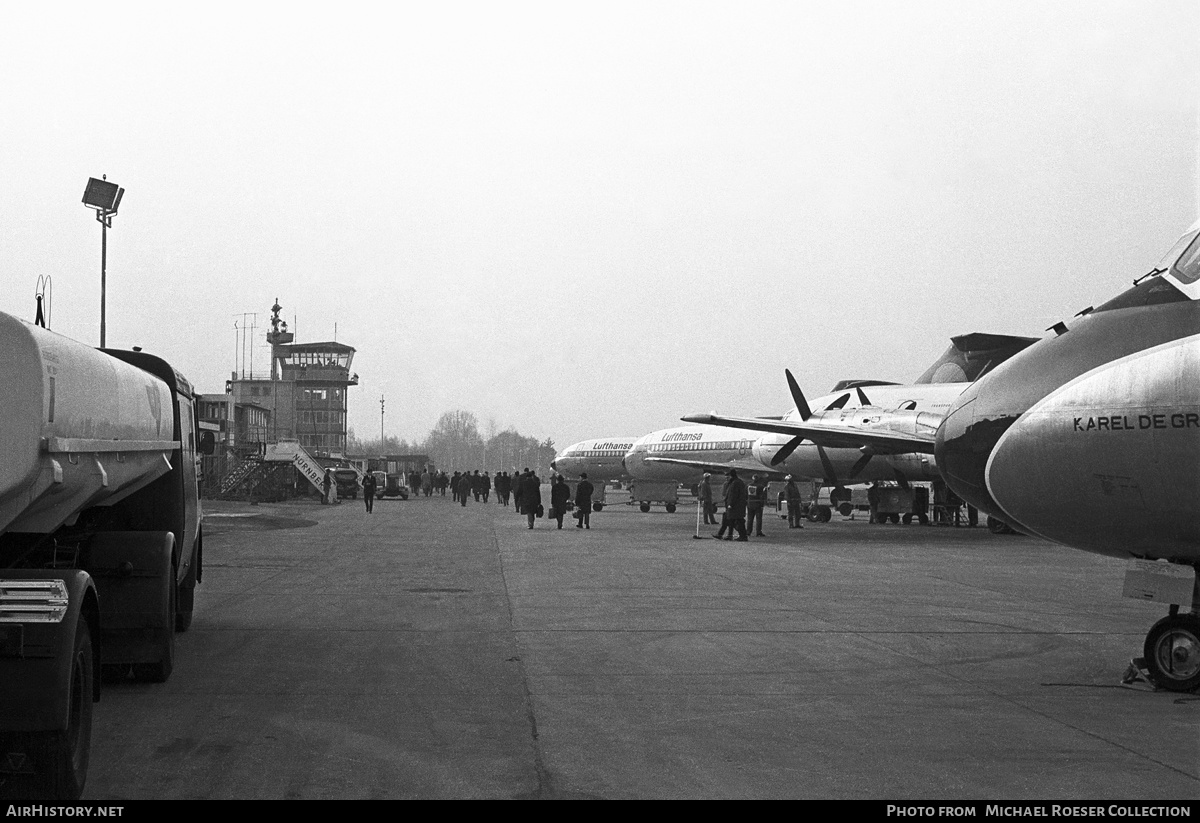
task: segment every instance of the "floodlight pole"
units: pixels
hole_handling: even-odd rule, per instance
[[[111,223],[111,215],[107,212],[97,210],[96,216],[102,227],[101,283],[100,332],[100,348],[105,348],[106,344],[106,239],[107,229]]]
[[[107,181],[106,174],[101,179],[89,178],[83,197],[84,205],[95,210],[97,220],[102,226],[100,341],[100,348],[106,347],[106,274],[107,228],[111,227],[111,219],[117,212],[124,190],[115,184]]]

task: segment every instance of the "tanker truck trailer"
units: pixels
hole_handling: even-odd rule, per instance
[[[102,681],[131,676],[146,682],[165,682],[173,668],[174,632],[188,629],[202,569],[202,539],[196,454],[212,452],[212,434],[199,438],[192,387],[163,359],[138,351],[98,350],[0,312],[0,796],[74,799],[82,792],[88,769],[93,703],[99,700]]]

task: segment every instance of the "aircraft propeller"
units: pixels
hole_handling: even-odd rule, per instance
[[[850,479],[857,477],[870,461],[876,452],[863,448],[863,456],[856,461],[851,468],[849,474]]]
[[[785,369],[785,374],[793,401],[802,422],[806,421],[812,416],[812,412],[798,384],[790,370]],[[791,439],[779,449],[770,461],[772,466],[777,466],[787,459],[807,437],[800,435]],[[827,406],[825,410],[842,409],[848,401],[851,395],[845,394]],[[822,447],[818,444],[817,449],[827,472],[831,472],[831,464]],[[867,404],[865,396],[860,389],[859,394],[862,401]]]
[[[793,400],[802,423],[813,414],[798,384],[790,370],[785,369],[785,374]],[[802,435],[794,437],[776,452],[770,462],[772,466],[776,466],[785,461],[806,438]]]

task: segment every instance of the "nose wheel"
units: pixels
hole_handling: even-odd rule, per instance
[[[1147,634],[1144,647],[1144,661],[1151,677],[1158,686],[1167,690],[1181,692],[1194,690],[1200,686],[1200,614],[1175,614],[1164,618],[1156,623]]]

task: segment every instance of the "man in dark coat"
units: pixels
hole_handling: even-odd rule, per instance
[[[730,481],[725,491],[724,501],[729,522],[730,532],[726,540],[732,540],[734,528],[740,535],[735,539],[739,542],[746,542],[748,538],[746,527],[746,515],[748,499],[747,485],[738,477],[736,470],[731,469],[729,473]]]
[[[520,483],[521,497],[521,505],[527,517],[528,529],[533,529],[537,511],[541,507],[540,480],[531,470],[527,469]]]
[[[515,510],[519,515],[524,514],[522,503],[522,482],[524,478],[524,474],[515,470],[511,477],[511,488]],[[528,472],[528,468],[524,471]]]
[[[572,494],[562,475],[557,475],[551,487],[551,515],[557,520],[557,529],[562,529],[563,519]]]
[[[367,472],[363,479],[362,485],[366,510],[367,513],[372,513],[377,489],[377,484],[373,473]]]
[[[578,513],[577,528],[585,528],[590,529],[590,515],[592,508],[592,496],[594,492],[594,486],[588,481],[586,472],[580,474],[581,479],[577,485],[575,502]]]

